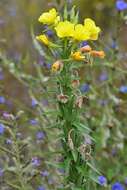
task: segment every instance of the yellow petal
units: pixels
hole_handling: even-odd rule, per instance
[[[48,46],[50,43],[46,35],[45,34],[43,35],[36,36],[36,39],[44,44]]]
[[[72,22],[66,21],[62,21],[64,22],[59,22],[57,26],[55,28],[57,35],[59,38],[70,37],[72,37],[74,32],[74,24],[70,23]]]
[[[101,31],[99,27],[97,27],[95,23],[92,19],[88,18],[84,20],[84,27],[86,31],[88,31],[90,36],[89,37],[90,40],[97,40],[98,38],[98,36],[100,32]]]
[[[49,12],[45,12],[39,17],[38,21],[44,24],[49,24],[47,25],[54,24],[56,19],[57,19],[57,13],[56,9],[52,8],[54,9],[49,10]]]
[[[88,40],[89,38],[89,31],[85,30],[84,26],[81,24],[77,24],[74,29],[73,37],[74,39],[79,41]]]

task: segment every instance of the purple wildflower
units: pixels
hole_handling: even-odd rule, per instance
[[[10,145],[11,143],[12,145],[12,140],[10,139],[6,139],[6,144]]]
[[[4,78],[3,72],[0,70],[0,80],[3,80]]]
[[[37,100],[36,99],[32,99],[31,104],[32,107],[36,107],[38,104]]]
[[[123,85],[119,88],[119,91],[122,93],[127,93],[127,86]]]
[[[38,124],[38,120],[34,119],[31,119],[30,122],[31,125],[37,125]]]
[[[31,163],[32,161],[32,165],[35,166],[40,166],[40,159],[37,157],[33,157]]]
[[[49,176],[49,172],[46,170],[42,171],[40,172],[42,173],[40,173],[42,177],[46,177]]]
[[[0,135],[2,135],[3,134],[5,130],[5,126],[1,123],[0,124]]]
[[[88,45],[87,41],[84,41],[81,43],[81,47]]]
[[[119,11],[123,11],[127,9],[127,3],[123,0],[117,0],[116,3],[116,9]]]
[[[107,179],[103,176],[99,176],[98,179],[98,181],[101,186],[105,186],[107,182]]]
[[[104,81],[108,79],[108,76],[106,72],[102,72],[100,76],[99,75],[99,80],[102,81]]]
[[[40,186],[36,189],[39,190],[46,190],[44,186]]]
[[[3,96],[0,96],[0,104],[4,104],[6,100],[5,99]]]
[[[1,167],[0,169],[0,177],[2,177],[4,172],[4,171]]]
[[[80,89],[82,93],[85,93],[89,91],[90,89],[90,88],[89,84],[83,84]]]
[[[112,186],[112,190],[125,190],[124,186],[120,183],[118,182],[114,183]]]
[[[44,132],[40,131],[38,132],[37,132],[36,136],[37,140],[43,140],[45,136]]]

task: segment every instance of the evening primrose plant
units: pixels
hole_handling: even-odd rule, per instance
[[[88,18],[84,19],[84,23],[82,24],[78,23],[78,11],[77,13],[74,6],[70,12],[68,12],[66,7],[64,10],[63,16],[59,15],[56,9],[53,8],[47,12],[42,13],[38,20],[42,25],[44,29],[42,33],[35,38],[42,44],[45,49],[45,54],[44,59],[51,63],[52,63],[51,70],[51,75],[56,85],[56,94],[55,94],[57,106],[56,114],[55,114],[57,123],[53,127],[58,129],[60,133],[59,137],[61,144],[62,149],[61,152],[61,160],[63,161],[56,165],[59,169],[63,169],[64,173],[63,178],[63,186],[58,189],[79,190],[87,190],[96,189],[96,183],[98,183],[98,176],[101,176],[100,172],[96,169],[95,164],[94,158],[94,153],[92,145],[86,141],[86,137],[91,141],[95,141],[92,137],[92,132],[85,122],[85,120],[83,117],[83,107],[86,106],[86,102],[88,98],[81,93],[80,88],[80,83],[79,70],[86,66],[90,66],[94,64],[94,57],[104,58],[106,54],[102,51],[95,50],[89,45],[82,46],[82,42],[89,41],[91,44],[98,39],[101,30],[95,23],[92,19]],[[49,38],[47,34],[47,30],[52,30],[53,34],[54,34],[53,38]],[[102,186],[106,186],[106,179],[104,185]]]

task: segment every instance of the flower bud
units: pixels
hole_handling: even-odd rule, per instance
[[[63,63],[59,60],[54,63],[53,64],[51,69],[53,73],[54,72],[61,71],[63,67]]]
[[[80,50],[81,52],[86,53],[90,52],[92,49],[89,45],[87,45],[80,48]]]
[[[105,56],[105,55],[104,51],[99,51],[93,50],[90,52],[93,57],[98,57],[103,59]]]
[[[86,57],[82,55],[80,51],[79,51],[72,53],[71,56],[74,60],[79,61],[83,61],[85,58]]]
[[[36,35],[36,39],[41,42],[47,46],[51,43],[50,42],[45,34],[37,36]]]

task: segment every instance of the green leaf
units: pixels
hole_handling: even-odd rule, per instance
[[[64,16],[63,14],[64,20],[66,20],[68,19],[68,15],[67,6],[65,6],[64,11]]]
[[[72,155],[75,162],[77,161],[78,156],[78,152],[75,150],[70,151],[72,152]]]
[[[70,166],[71,158],[68,157],[65,161],[64,164],[64,168],[67,174],[68,172],[69,174]]]
[[[87,165],[94,171],[100,175],[102,174],[91,164],[92,163],[87,162]]]
[[[73,22],[75,17],[75,6],[73,6],[70,13],[70,21]]]
[[[16,172],[17,168],[12,166],[7,168],[6,167],[6,171],[12,172]]]
[[[91,132],[91,129],[90,129],[86,126],[80,123],[76,122],[73,123],[73,124],[78,130],[79,131],[83,133],[87,133]]]
[[[95,172],[94,175],[92,171],[90,175],[89,173],[89,178],[96,183],[99,184],[98,179],[98,175],[95,175]]]

